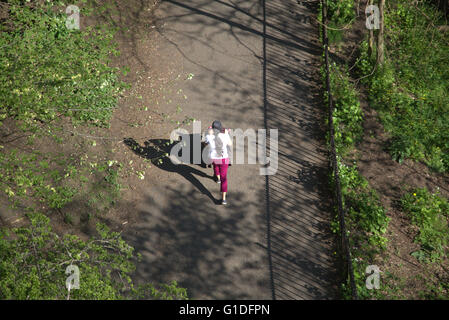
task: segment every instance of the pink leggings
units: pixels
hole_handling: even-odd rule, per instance
[[[215,176],[220,176],[221,185],[220,187],[220,191],[223,192],[227,192],[227,172],[229,164],[229,159],[225,158],[227,159],[213,159],[213,167]]]

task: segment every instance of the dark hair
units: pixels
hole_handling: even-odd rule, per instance
[[[213,120],[212,127],[212,128],[218,130],[220,132],[224,132],[224,130],[220,121],[216,120],[214,122]]]

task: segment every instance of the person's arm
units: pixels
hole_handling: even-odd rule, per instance
[[[231,148],[233,144],[232,139],[229,133],[229,130],[227,129],[225,129],[225,132],[227,135],[228,144]]]
[[[213,129],[212,129],[209,127],[205,135],[204,142],[204,143],[209,144],[211,142],[213,135]]]

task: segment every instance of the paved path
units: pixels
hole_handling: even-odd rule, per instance
[[[220,119],[227,128],[279,128],[279,168],[277,174],[269,177],[259,176],[259,165],[233,165],[229,173],[229,203],[227,207],[217,206],[212,199],[219,198],[218,186],[209,178],[211,170],[192,165],[174,172],[156,168],[164,179],[150,187],[139,209],[142,221],[127,230],[125,236],[143,256],[143,261],[138,266],[138,278],[147,281],[165,281],[178,280],[181,286],[188,288],[191,298],[199,299],[336,299],[336,271],[332,245],[333,239],[329,229],[329,196],[326,192],[327,168],[322,132],[319,127],[321,110],[317,82],[318,60],[321,54],[317,41],[318,33],[316,26],[299,20],[297,14],[312,16],[316,9],[308,8],[292,0],[272,0],[263,5],[263,1],[221,0],[162,1],[156,12],[158,31],[164,40],[160,50],[169,54],[175,52],[181,57],[183,70],[196,76],[181,88],[189,98],[184,110],[190,115],[202,121],[204,128],[215,119]]]

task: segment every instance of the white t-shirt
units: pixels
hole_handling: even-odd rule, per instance
[[[216,138],[214,134],[207,134],[206,137],[206,141],[210,146],[210,158],[213,159],[224,159],[229,158],[228,149],[227,147],[231,144],[231,139],[228,133],[224,133],[219,133],[217,138],[221,139],[223,146],[221,155],[217,153],[215,142],[215,138]]]

